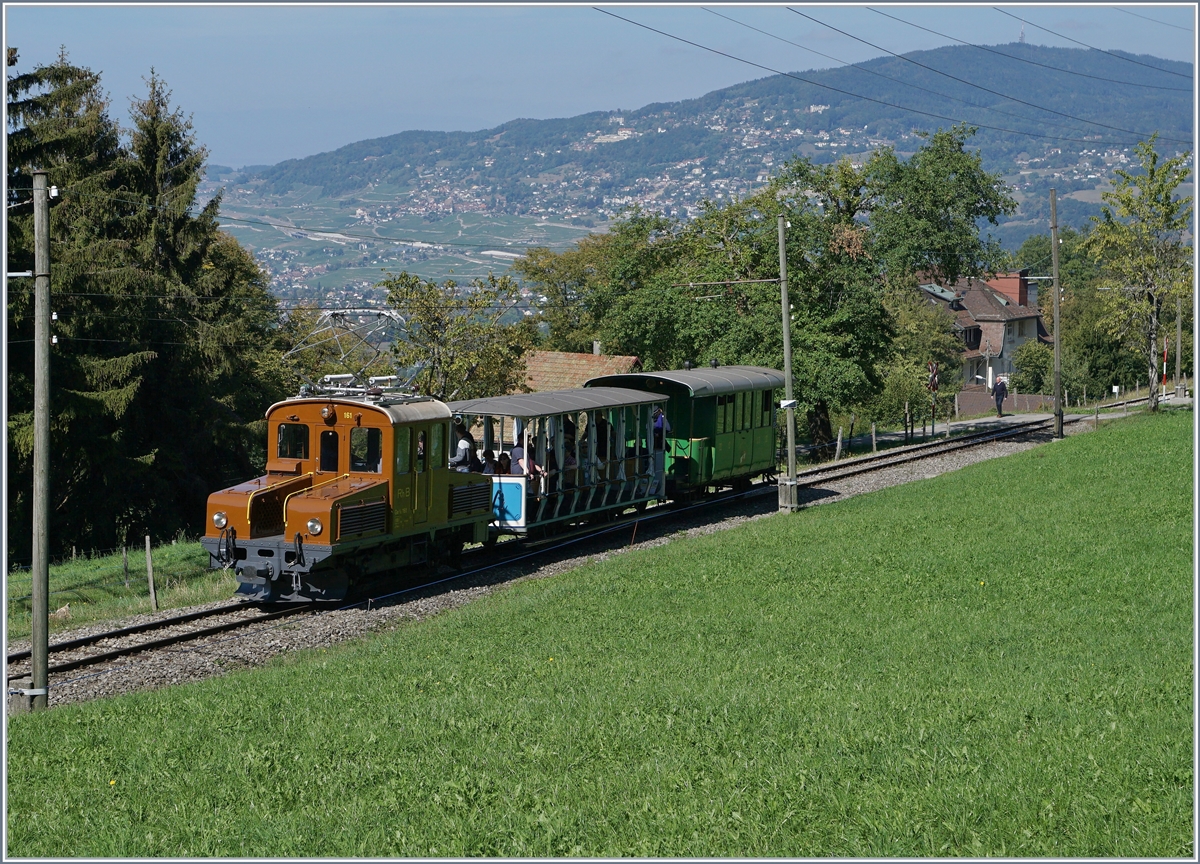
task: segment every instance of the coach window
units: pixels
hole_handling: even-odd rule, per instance
[[[350,439],[350,470],[360,472],[381,473],[382,430],[378,428],[364,427],[351,428]]]
[[[770,418],[772,410],[772,391],[765,389],[762,393],[760,426],[765,427],[771,425]]]
[[[417,445],[415,465],[416,464],[416,473],[423,473],[426,469],[426,448],[427,434],[425,430],[420,430],[417,436]]]
[[[338,472],[339,438],[337,431],[333,430],[326,430],[321,432],[320,441],[320,461],[319,470],[323,472]]]
[[[411,429],[407,428],[401,428],[396,431],[395,440],[395,470],[397,474],[407,474],[410,468]]]
[[[279,458],[307,459],[309,455],[309,426],[302,424],[280,423],[278,430],[278,447],[277,454]]]

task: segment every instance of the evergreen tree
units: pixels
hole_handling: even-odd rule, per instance
[[[64,53],[56,63],[10,81],[10,187],[29,189],[28,172],[44,165],[61,192],[51,208],[52,301],[59,340],[52,353],[52,545],[110,548],[144,532],[163,537],[184,529],[201,530],[205,498],[212,489],[250,474],[264,463],[262,410],[286,392],[288,380],[278,362],[277,313],[263,274],[249,254],[217,227],[217,200],[192,213],[206,157],[183,114],[169,105],[169,92],[152,72],[146,97],[133,103],[133,125],[125,147],[94,73],[70,65]],[[10,533],[17,558],[28,545],[32,426],[31,343],[31,292],[13,292],[9,310],[12,368],[17,374],[10,382]],[[9,269],[32,267],[30,206],[10,207]]]

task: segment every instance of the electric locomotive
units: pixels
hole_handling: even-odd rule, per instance
[[[353,376],[326,376],[326,392],[303,388],[300,395],[271,406],[267,412],[269,452],[265,475],[211,494],[207,503],[206,535],[201,540],[214,566],[235,569],[239,593],[261,600],[342,599],[355,584],[381,572],[437,561],[454,561],[465,543],[486,541],[492,514],[492,486],[490,477],[456,472],[447,467],[452,413],[439,401],[382,387],[396,379],[371,379],[367,388],[349,386]]]
[[[589,380],[584,389],[490,397],[447,404],[401,390],[393,376],[369,379],[367,387],[357,386],[353,375],[326,375],[323,388],[304,387],[299,395],[271,406],[267,413],[269,454],[265,475],[211,494],[203,543],[214,566],[235,570],[239,593],[261,600],[341,599],[372,577],[444,561],[454,564],[464,544],[493,542],[499,535],[546,536],[574,524],[603,521],[655,501],[692,499],[711,487],[747,488],[755,475],[769,475],[777,464],[773,392],[783,384],[783,373],[759,366],[713,367],[608,376]],[[450,469],[449,457],[460,435],[473,428],[480,430],[484,449],[510,456],[521,468],[513,474],[464,473]]]

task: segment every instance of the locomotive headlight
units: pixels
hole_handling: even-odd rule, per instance
[[[312,518],[307,523],[308,532],[314,536],[319,535],[323,529],[323,526],[321,522],[318,518]]]
[[[213,516],[213,525],[219,530],[225,528],[228,523],[227,514],[222,511],[218,511]]]

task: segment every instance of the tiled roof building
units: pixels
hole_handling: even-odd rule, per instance
[[[933,280],[921,279],[920,287],[931,303],[941,306],[954,318],[954,330],[964,343],[963,368],[965,386],[991,386],[997,375],[1007,376],[1013,372],[1012,355],[1019,346],[1031,339],[1052,342],[1036,303],[1030,303],[1028,269],[1000,274],[989,280],[962,279],[950,286],[943,286]]]
[[[640,360],[634,356],[538,351],[533,351],[527,360],[525,385],[531,392],[537,392],[581,388],[587,380],[601,376],[633,372],[640,368]]]

